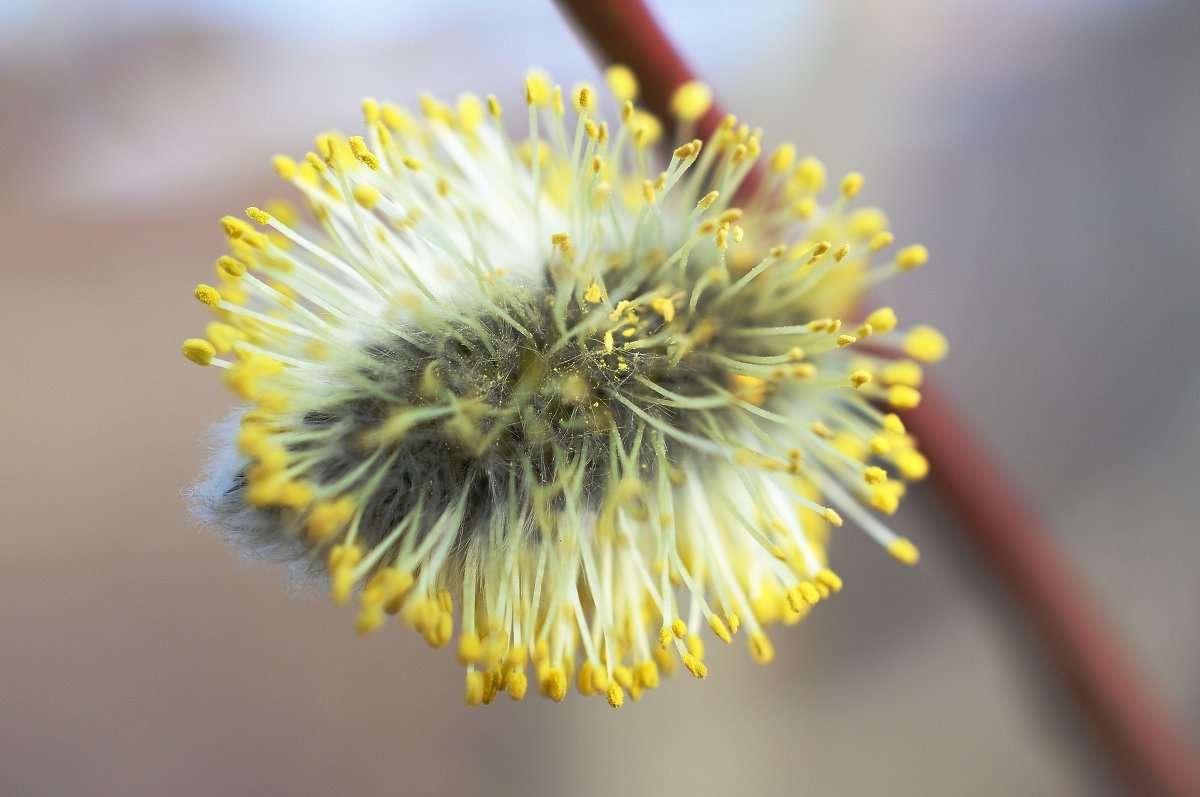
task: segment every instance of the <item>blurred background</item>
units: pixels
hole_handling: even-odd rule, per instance
[[[561,707],[540,699],[467,710],[454,657],[391,627],[365,643],[352,636],[350,615],[317,596],[291,596],[281,570],[245,563],[215,535],[188,522],[181,493],[204,458],[203,433],[232,403],[217,379],[183,361],[177,347],[208,319],[189,294],[224,248],[218,217],[286,192],[269,165],[273,153],[302,154],[324,128],[356,129],[363,95],[412,102],[419,92],[494,91],[510,108],[520,102],[524,70],[541,65],[566,85],[599,72],[549,0],[291,4],[272,0],[0,0],[0,340],[5,341],[0,400],[0,792],[6,795],[523,794],[1121,794],[1121,788],[989,577],[927,492],[919,489],[897,523],[924,551],[919,568],[901,568],[849,526],[836,536],[833,555],[849,588],[799,627],[775,634],[776,663],[760,669],[739,645],[710,653],[712,677],[702,683],[679,677],[620,713],[574,695]],[[826,160],[832,173],[866,172],[865,202],[887,208],[900,239],[927,243],[931,265],[886,287],[902,318],[927,320],[947,331],[953,352],[935,374],[1048,524],[1164,699],[1200,744],[1200,532],[1195,453],[1200,442],[1200,349],[1192,345],[1200,282],[1200,4],[1146,0],[904,0],[656,1],[661,20],[732,112],[765,129],[768,148],[785,137]]]

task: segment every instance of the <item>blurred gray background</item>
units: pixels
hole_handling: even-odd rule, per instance
[[[269,156],[302,153],[323,128],[355,129],[363,95],[411,102],[419,92],[495,91],[510,106],[519,102],[524,69],[541,65],[566,84],[598,74],[587,54],[549,2],[323,3],[115,0],[1,0],[0,14],[0,338],[4,343],[0,430],[0,793],[11,795],[635,794],[1046,795],[1122,793],[989,579],[923,490],[897,521],[924,551],[919,568],[898,568],[853,528],[839,531],[832,554],[849,588],[799,627],[776,633],[777,661],[760,669],[741,648],[714,650],[707,682],[675,677],[641,703],[615,713],[596,700],[508,702],[469,712],[454,657],[392,627],[365,643],[353,638],[350,616],[317,596],[290,596],[280,570],[244,564],[218,537],[187,522],[181,496],[203,457],[202,432],[232,404],[216,378],[185,363],[177,346],[206,320],[188,294],[224,246],[217,219],[280,193]],[[948,332],[953,354],[935,373],[1053,531],[1165,700],[1200,741],[1200,533],[1195,453],[1200,440],[1200,373],[1194,341],[1200,286],[1200,5],[1146,0],[658,1],[662,21],[733,112],[827,161],[833,174],[857,167],[869,177],[864,199],[888,210],[901,239],[926,242],[934,256],[928,267],[885,288],[903,318],[928,320]]]

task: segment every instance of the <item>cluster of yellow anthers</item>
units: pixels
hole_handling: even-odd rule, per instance
[[[471,705],[526,694],[530,664],[540,693],[561,701],[572,679],[583,694],[603,694],[614,707],[640,695],[678,665],[705,678],[702,627],[727,644],[742,628],[757,661],[774,657],[764,626],[797,621],[842,585],[825,561],[828,532],[846,514],[903,563],[915,563],[918,551],[871,512],[894,513],[908,481],[924,477],[928,465],[895,413],[918,404],[922,367],[945,354],[945,340],[928,326],[903,329],[887,306],[849,322],[864,288],[927,261],[921,245],[896,249],[881,210],[852,207],[864,178],[848,173],[828,200],[823,164],[782,143],[747,185],[761,152],[760,133],[729,116],[706,142],[691,137],[712,96],[702,84],[685,84],[673,97],[679,139],[665,162],[658,156],[662,123],[636,105],[637,81],[619,65],[606,74],[620,121],[602,121],[597,91],[584,85],[567,94],[538,73],[527,79],[528,137],[510,139],[497,98],[465,95],[452,107],[424,96],[420,114],[366,100],[366,136],[321,135],[303,160],[277,156],[275,167],[303,196],[313,223],[282,202],[222,220],[231,251],[216,262],[217,282],[194,291],[215,316],[205,336],[183,343],[188,360],[222,368],[229,388],[251,404],[227,432],[226,456],[193,492],[197,514],[254,544],[266,544],[326,575],[336,604],[359,595],[358,632],[371,633],[397,614],[437,648],[456,641]]]

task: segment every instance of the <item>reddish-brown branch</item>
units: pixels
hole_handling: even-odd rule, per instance
[[[937,390],[927,384],[921,406],[905,418],[932,464],[933,481],[960,522],[966,538],[994,571],[1111,754],[1130,786],[1139,794],[1190,797],[1200,796],[1200,774],[1183,736],[1136,673],[1063,558],[1026,505],[989,459],[978,441]],[[670,124],[669,101],[673,90],[696,74],[688,67],[641,0],[558,0],[558,4],[605,61],[629,65],[641,79],[643,105]],[[698,126],[702,135],[713,131],[723,115],[715,103]]]

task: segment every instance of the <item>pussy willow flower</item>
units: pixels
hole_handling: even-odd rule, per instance
[[[248,404],[218,432],[220,452],[192,496],[196,513],[251,549],[289,560],[328,585],[335,604],[358,601],[357,631],[368,635],[395,614],[437,648],[452,643],[466,671],[466,701],[487,704],[502,690],[520,700],[529,684],[558,702],[571,684],[616,706],[652,688],[678,665],[704,679],[704,634],[728,643],[740,634],[760,663],[774,657],[767,626],[795,622],[843,585],[825,560],[829,531],[845,514],[902,563],[915,563],[918,550],[877,518],[895,511],[906,481],[924,477],[928,466],[894,410],[917,405],[922,361],[940,358],[946,342],[928,326],[903,329],[887,306],[849,320],[864,287],[926,262],[923,246],[895,249],[882,211],[852,208],[864,178],[851,172],[830,192],[821,162],[779,145],[752,187],[744,184],[761,155],[760,133],[729,117],[706,142],[690,136],[712,97],[700,83],[679,88],[672,105],[682,134],[668,158],[658,155],[663,124],[636,106],[637,84],[629,70],[616,66],[606,74],[617,114],[604,122],[597,91],[585,85],[566,93],[538,73],[527,79],[528,137],[509,138],[497,99],[463,96],[454,107],[422,97],[419,115],[367,99],[364,136],[321,135],[305,158],[276,157],[277,172],[300,192],[313,220],[280,203],[221,220],[231,249],[215,263],[217,280],[194,291],[215,317],[204,336],[183,343],[188,360],[222,369],[225,383]]]

